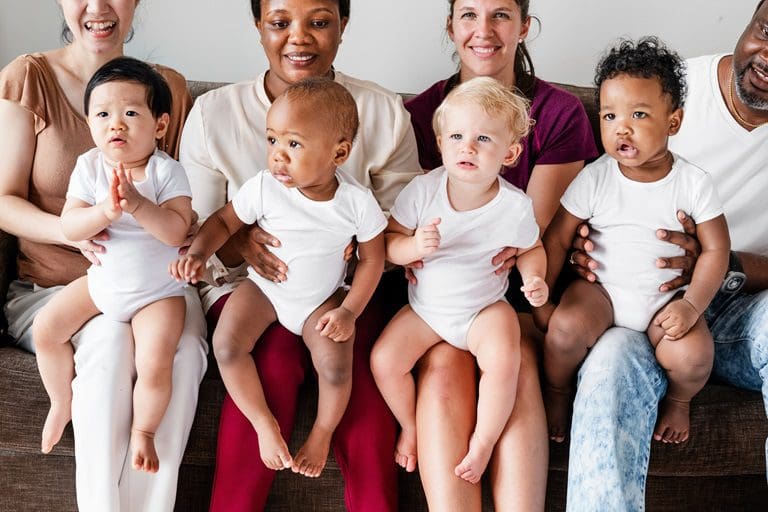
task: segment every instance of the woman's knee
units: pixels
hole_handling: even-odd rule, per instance
[[[459,350],[445,343],[440,343],[431,349],[418,363],[417,384],[420,396],[431,396],[440,400],[452,400],[459,396],[467,394],[474,394],[474,389],[476,378],[476,365],[474,357],[468,352]]]

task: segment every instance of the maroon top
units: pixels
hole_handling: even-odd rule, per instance
[[[516,166],[503,168],[502,176],[522,190],[526,190],[534,165],[566,163],[596,158],[598,153],[588,118],[582,104],[577,97],[542,80],[535,79],[530,115],[536,122],[530,134],[522,140],[523,149]],[[417,141],[420,163],[424,169],[431,170],[443,164],[432,128],[432,118],[435,111],[451,88],[456,85],[458,74],[449,79],[438,82],[422,93],[406,102],[405,107],[410,113]]]

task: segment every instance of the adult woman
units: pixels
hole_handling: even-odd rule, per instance
[[[518,89],[531,100],[531,116],[537,123],[523,145],[523,153],[515,166],[502,169],[502,176],[525,191],[533,200],[535,216],[542,232],[548,225],[558,206],[560,196],[587,159],[598,155],[584,109],[576,98],[535,77],[532,64],[524,42],[530,27],[529,0],[449,0],[448,35],[455,44],[460,63],[458,74],[437,83],[407,103],[417,136],[421,165],[427,169],[442,165],[430,123],[434,111],[445,96],[456,84],[476,76],[490,76]],[[474,424],[475,396],[475,367],[471,357],[442,342],[424,357],[419,365],[417,415],[420,473],[431,508],[446,509],[457,503],[465,504],[464,510],[480,510],[480,488],[467,484],[453,474],[453,469],[464,454]],[[523,339],[522,363],[515,410],[497,446],[491,469],[496,507],[500,509],[529,510],[543,509],[548,456],[547,430],[540,390],[534,342],[539,336],[528,314],[520,314]],[[510,301],[519,304],[514,295],[519,286],[512,285]],[[504,254],[496,258],[501,265]]]
[[[397,96],[370,83],[350,78],[331,68],[349,16],[349,0],[251,0],[252,11],[270,67],[258,79],[214,90],[198,99],[187,120],[180,157],[190,176],[195,208],[204,218],[227,201],[251,175],[267,167],[266,112],[273,100],[292,83],[309,76],[329,76],[346,87],[357,102],[361,123],[350,156],[342,168],[371,189],[384,210],[388,209],[397,193],[413,176],[420,173],[415,142],[407,114]],[[396,510],[396,475],[393,457],[395,424],[373,381],[368,362],[370,348],[387,318],[381,303],[388,287],[384,282],[358,321],[355,341],[352,395],[344,417],[334,433],[333,449],[347,483],[345,499],[349,510]],[[228,397],[223,405],[218,442],[217,464],[211,506],[213,511],[262,510],[275,473],[260,462],[256,432]],[[308,368],[307,352],[301,340],[276,324],[260,339],[253,354],[267,401],[285,436],[290,437],[295,414],[298,389]],[[252,237],[247,234],[235,238],[213,261],[213,277],[220,281],[235,280],[238,274],[227,268],[245,259],[268,278],[283,280],[290,275],[282,262],[265,265],[258,244],[251,243]],[[232,286],[220,286],[204,291],[204,304],[210,307],[208,318],[215,321]]]
[[[5,310],[9,323],[9,331],[23,348],[34,351],[30,330],[34,315],[61,286],[84,274],[89,263],[79,250],[94,260],[102,249],[95,241],[74,244],[64,239],[58,217],[65,199],[68,181],[78,155],[94,146],[83,113],[83,95],[87,81],[102,64],[123,54],[123,43],[129,33],[138,0],[107,0],[101,1],[59,0],[64,15],[66,40],[71,41],[62,48],[17,58],[0,72],[0,152],[3,156],[0,171],[0,228],[19,238],[18,280],[11,285]],[[77,377],[73,382],[72,416],[75,438],[77,503],[81,511],[123,510],[172,510],[175,500],[178,469],[195,412],[198,388],[206,366],[205,324],[198,299],[191,292],[187,297],[187,320],[174,363],[172,399],[155,439],[161,463],[159,472],[151,477],[132,470],[127,455],[132,413],[132,391],[135,374],[131,326],[96,316],[73,339]],[[161,148],[172,154],[176,153],[182,121],[191,103],[182,76],[167,68],[158,67],[169,83],[175,99],[168,134],[161,141]]]

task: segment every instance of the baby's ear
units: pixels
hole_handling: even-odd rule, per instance
[[[158,139],[162,138],[166,133],[169,127],[170,117],[168,113],[162,113],[156,120],[156,125],[155,138]]]
[[[351,142],[346,139],[343,139],[339,142],[338,142],[335,149],[334,162],[337,167],[339,166],[347,160],[350,154],[352,147]]]
[[[681,126],[683,119],[683,108],[678,108],[670,114],[669,121],[669,136],[677,134]]]
[[[522,151],[522,145],[518,142],[514,142],[508,149],[507,154],[502,164],[506,166],[511,166],[516,162]]]

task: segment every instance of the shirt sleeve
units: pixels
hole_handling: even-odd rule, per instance
[[[593,195],[596,188],[589,166],[581,170],[574,179],[566,190],[561,199],[561,204],[569,213],[578,218],[586,220],[592,217],[592,213]]]
[[[532,200],[527,196],[522,193],[515,194],[516,198],[515,203],[509,210],[519,212],[515,225],[508,231],[510,238],[503,244],[508,247],[516,247],[526,249],[534,245],[539,238],[539,229],[534,214]],[[507,216],[513,218],[515,216]]]
[[[419,201],[422,179],[415,178],[403,188],[397,197],[390,212],[393,219],[407,229],[415,230],[418,226],[420,214]]]
[[[266,173],[260,172],[255,176],[246,181],[233,198],[232,203],[235,213],[242,222],[248,225],[255,223],[263,217],[263,200],[262,196],[263,186],[263,179]]]
[[[702,172],[702,177],[698,181],[698,191],[696,200],[694,202],[694,211],[691,212],[691,216],[696,223],[701,223],[715,218],[724,213],[723,209],[723,205],[715,188],[711,177],[707,172]]]
[[[35,134],[39,134],[47,125],[45,110],[46,97],[42,74],[33,58],[27,55],[22,55],[12,61],[0,71],[0,99],[7,100],[18,104],[24,109],[32,114],[34,118]]]
[[[203,95],[196,101],[187,118],[181,142],[179,159],[187,174],[191,188],[193,208],[198,214],[202,222],[219,208],[225,205],[227,201],[227,178],[217,167],[212,160],[208,147],[204,119],[204,105],[205,99]]]
[[[358,226],[357,238],[358,242],[366,242],[372,240],[386,228],[387,224],[387,220],[373,195],[370,190],[365,190],[361,199],[362,206]]]
[[[187,197],[191,197],[191,192],[190,185],[183,167],[180,163],[169,157],[158,161],[157,172],[158,181],[157,188],[157,204],[160,205],[174,198],[183,196]]]
[[[94,206],[97,202],[96,198],[95,185],[96,181],[95,176],[95,169],[89,164],[84,155],[81,155],[77,160],[73,171],[71,175],[66,196],[80,200]]]

